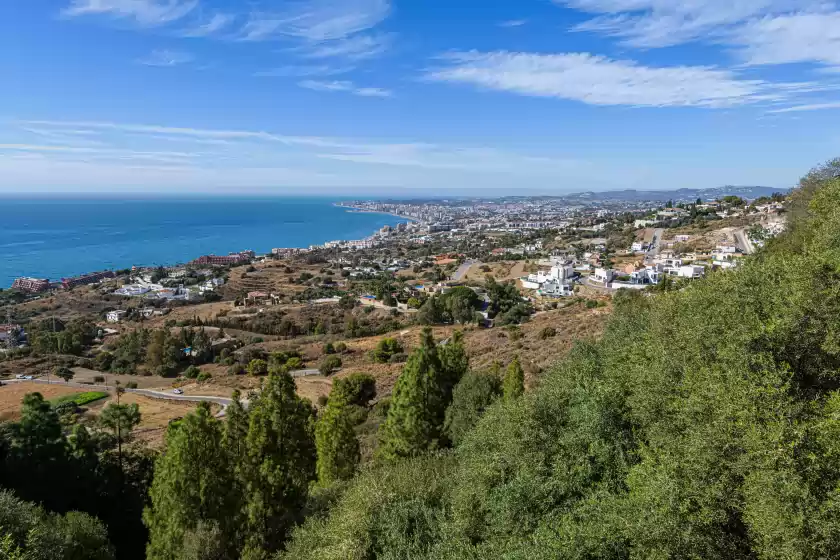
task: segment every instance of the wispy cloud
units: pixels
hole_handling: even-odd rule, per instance
[[[360,87],[349,81],[326,81],[306,80],[298,83],[300,87],[317,91],[328,92],[343,92],[364,97],[373,97],[386,98],[392,96],[392,92],[386,89],[367,87]]]
[[[373,57],[381,54],[389,48],[393,39],[393,34],[379,34],[375,35],[357,35],[347,38],[323,42],[307,47],[306,57],[315,58],[327,58],[338,57],[353,60],[359,60]]]
[[[509,20],[499,23],[499,27],[508,28],[512,28],[524,26],[528,23],[528,20],[522,19],[517,19],[513,20]]]
[[[840,102],[828,102],[824,103],[817,103],[800,105],[777,109],[768,111],[768,113],[784,113],[797,112],[812,111],[834,109],[840,109]]]
[[[63,11],[64,15],[72,17],[76,16],[95,15],[107,16],[119,19],[130,20],[141,26],[158,26],[167,24],[183,18],[194,10],[198,5],[198,0],[72,0],[71,4]]]
[[[812,2],[797,0],[694,0],[686,1],[664,0],[553,0],[558,4],[596,15],[573,29],[580,31],[594,32],[619,38],[625,45],[640,48],[658,48],[693,42],[732,47],[735,55],[747,64],[758,65],[797,63],[813,63],[831,66],[840,66],[840,6],[835,0],[816,0]]]
[[[221,31],[230,27],[232,23],[236,20],[236,15],[221,13],[216,13],[213,17],[206,21],[198,23],[180,32],[183,37],[191,37],[195,38],[204,37],[209,37],[216,34]]]
[[[504,52],[474,52],[450,54],[446,58],[450,64],[429,71],[425,76],[430,80],[470,84],[484,88],[540,97],[551,97],[577,101],[593,105],[623,105],[641,107],[691,106],[696,107],[728,107],[784,98],[783,88],[761,80],[741,79],[731,71],[699,66],[651,67],[624,60],[615,60],[586,53],[541,54]]]
[[[728,38],[728,42],[741,47],[739,55],[748,64],[759,65],[813,62],[832,67],[840,67],[840,11],[828,13],[800,13],[761,18],[747,23]]]
[[[317,42],[342,39],[373,28],[389,16],[391,9],[390,0],[343,0],[339,2],[332,0],[296,0],[284,11],[276,13],[254,13],[243,30],[243,39],[255,41],[283,37],[288,37]]]
[[[301,77],[324,76],[329,76],[347,73],[353,71],[354,67],[348,66],[310,65],[289,65],[256,72],[253,76],[262,77]]]
[[[139,64],[158,67],[172,67],[191,62],[195,59],[190,53],[168,50],[155,50],[147,56],[137,60]]]
[[[756,17],[787,10],[801,9],[803,3],[798,0],[696,0],[686,1],[664,0],[554,0],[558,4],[564,5],[586,12],[600,15],[578,26],[577,30],[598,32],[622,38],[630,46],[648,48],[670,46],[700,39],[706,40],[734,25]]]

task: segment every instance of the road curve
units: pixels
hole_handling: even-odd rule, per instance
[[[151,398],[166,400],[188,402],[207,402],[220,405],[222,409],[216,416],[224,416],[225,410],[233,401],[229,398],[214,396],[188,395],[180,395],[169,392],[155,391],[144,389],[134,389],[124,388],[124,392],[137,394]],[[23,380],[17,379],[3,381],[3,384],[14,383],[32,383],[50,385],[55,385],[90,390],[97,390],[110,393],[114,392],[115,388],[113,385],[94,385],[70,382],[58,381],[49,381],[42,379]]]

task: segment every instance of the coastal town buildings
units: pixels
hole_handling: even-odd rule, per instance
[[[100,272],[96,272],[74,277],[61,279],[61,284],[64,289],[68,290],[78,286],[93,284],[103,280],[113,278],[117,275],[112,271],[102,271]]]
[[[24,277],[16,279],[12,284],[11,288],[22,292],[35,294],[36,293],[42,293],[50,289],[50,283],[48,279],[43,279]]]

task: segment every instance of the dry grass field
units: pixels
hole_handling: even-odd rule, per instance
[[[17,420],[20,416],[20,410],[22,401],[25,395],[34,392],[39,392],[48,400],[58,397],[79,393],[85,391],[82,389],[57,385],[48,385],[33,383],[21,382],[23,383],[12,383],[4,384],[0,389],[0,421]]]

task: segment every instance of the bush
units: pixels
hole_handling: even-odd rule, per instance
[[[331,342],[327,342],[323,347],[323,354],[328,355],[335,354],[336,350],[334,346]]]
[[[399,352],[394,354],[389,358],[388,363],[394,364],[405,363],[407,360],[407,355],[403,352]]]
[[[388,363],[392,356],[403,351],[403,348],[399,341],[393,338],[382,338],[375,349],[371,351],[370,355],[373,362],[378,363]]]
[[[321,363],[319,370],[322,375],[327,376],[331,375],[342,366],[342,362],[341,358],[336,355],[330,355],[325,358]]]
[[[334,345],[335,352],[341,354],[345,354],[348,350],[348,349],[347,345],[343,342],[339,342]]]
[[[557,332],[554,327],[549,326],[543,328],[539,333],[540,340],[545,340],[556,336]]]
[[[105,382],[105,377],[103,376],[94,376],[93,379],[94,383],[100,384],[104,384]]]
[[[454,389],[452,402],[446,411],[445,424],[445,432],[455,446],[459,445],[478,422],[488,407],[502,396],[502,384],[498,375],[491,373],[468,372]]]
[[[190,365],[184,372],[184,377],[191,379],[195,379],[202,373],[200,369],[194,365]]]
[[[139,387],[138,386],[137,382],[131,381],[133,382],[128,382],[125,387],[128,389],[136,389]]]
[[[596,300],[587,300],[585,305],[587,309],[594,309],[598,307],[598,301]]]
[[[212,375],[209,372],[203,371],[197,376],[196,380],[200,383],[203,383],[212,379]]]
[[[247,370],[250,376],[262,376],[267,375],[268,371],[268,365],[266,361],[260,359],[256,359],[249,362]]]
[[[343,379],[336,379],[333,384],[331,395],[332,398],[341,400],[350,405],[366,407],[369,403],[376,395],[376,386],[375,379],[367,374],[355,373]]]

